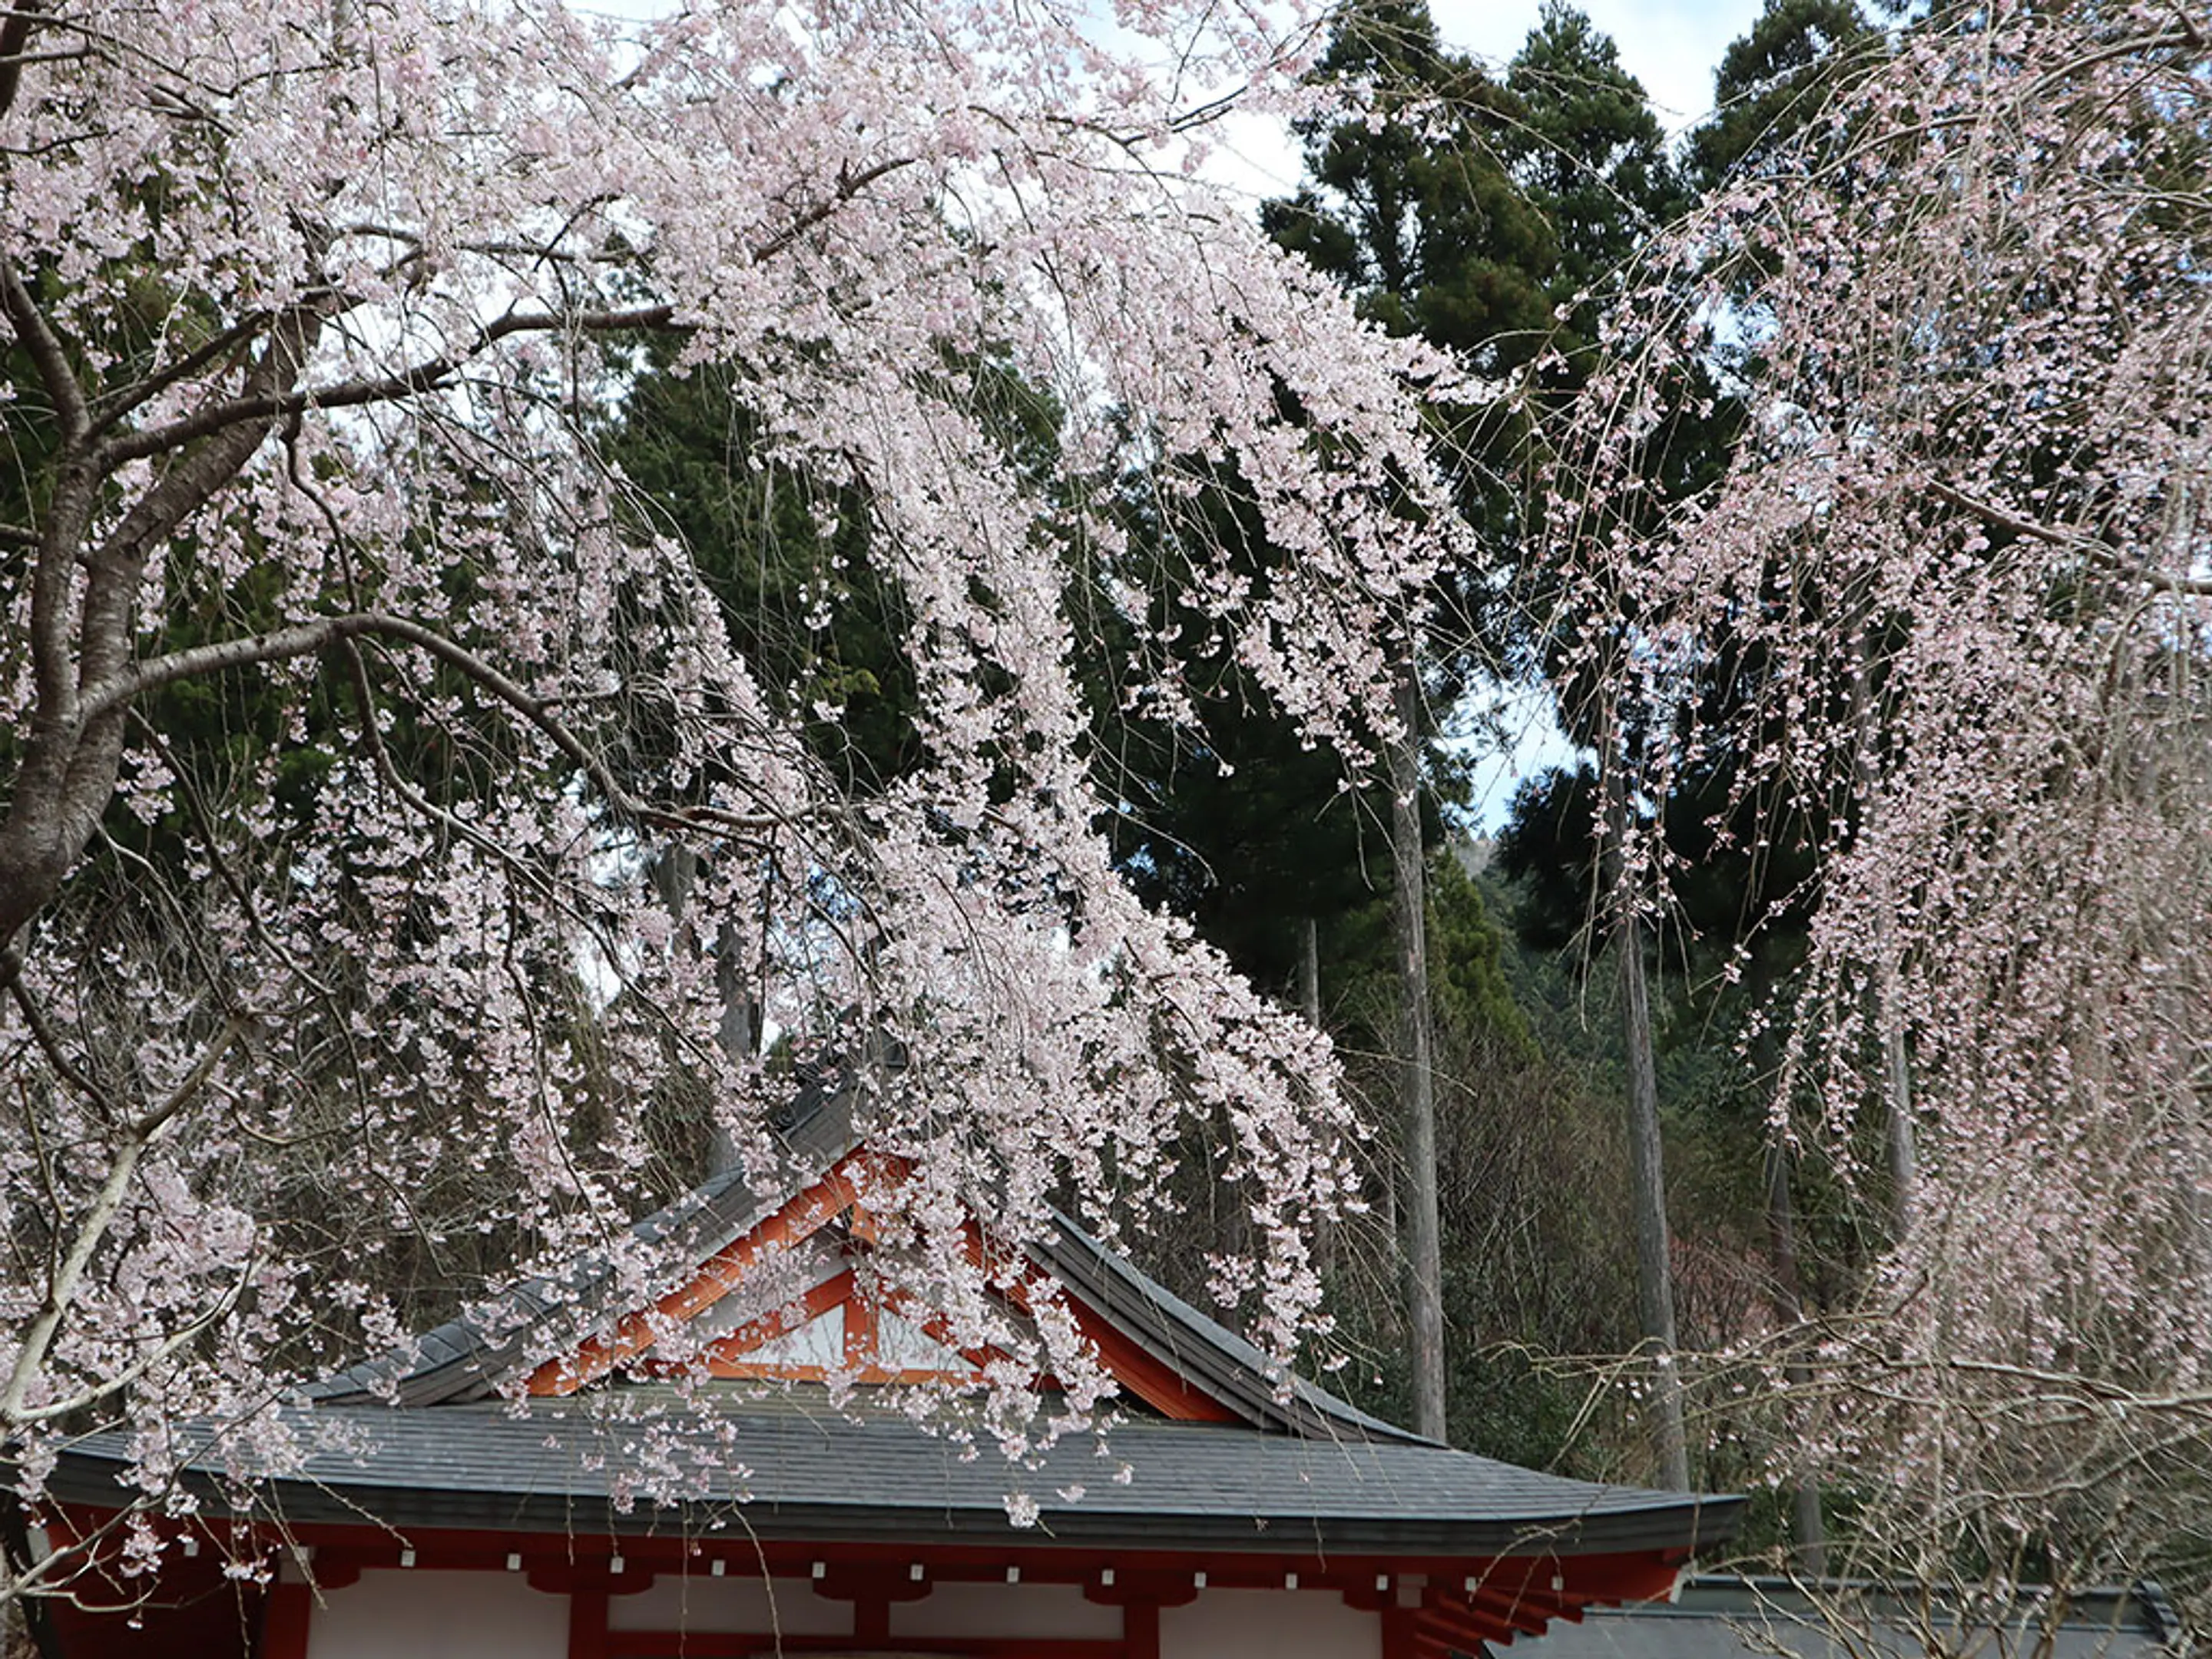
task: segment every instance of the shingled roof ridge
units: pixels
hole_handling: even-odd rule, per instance
[[[602,1253],[582,1257],[564,1275],[535,1275],[505,1286],[477,1314],[462,1314],[422,1333],[402,1346],[312,1383],[303,1391],[308,1401],[326,1405],[386,1400],[400,1407],[422,1407],[485,1399],[522,1369],[532,1339],[555,1320],[567,1320],[579,1339],[606,1309],[609,1293],[617,1282],[613,1261]],[[690,1230],[682,1253],[703,1260],[754,1224],[769,1206],[740,1167],[714,1175],[678,1198],[634,1223],[629,1231],[641,1243],[655,1245]],[[788,1175],[812,1180],[853,1144],[848,1079],[827,1071],[821,1080],[805,1083],[770,1125],[782,1147]]]
[[[1279,1385],[1279,1367],[1256,1345],[1166,1288],[1056,1208],[1052,1212],[1060,1238],[1036,1250],[1053,1276],[1078,1291],[1125,1335],[1187,1375],[1231,1396],[1226,1402],[1263,1428],[1309,1437],[1350,1436],[1432,1446],[1442,1443],[1374,1416],[1302,1376],[1290,1376],[1287,1389]]]

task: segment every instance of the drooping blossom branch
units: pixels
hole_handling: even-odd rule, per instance
[[[640,1294],[670,1271],[625,1226],[696,1178],[703,1125],[763,1182],[789,1175],[769,1122],[805,1078],[844,1078],[860,1127],[908,1174],[879,1200],[894,1287],[951,1311],[954,1336],[1005,1353],[983,1418],[1011,1449],[1096,1427],[1111,1403],[1071,1320],[1012,1317],[971,1255],[967,1217],[986,1212],[1015,1249],[1069,1202],[1099,1228],[1141,1227],[1186,1133],[1218,1133],[1252,1217],[1252,1252],[1218,1275],[1257,1334],[1285,1355],[1319,1320],[1304,1231],[1346,1192],[1348,1113],[1325,1044],[1127,890],[1107,856],[1091,740],[1101,714],[1187,722],[1194,657],[1232,653],[1313,739],[1367,756],[1390,736],[1388,629],[1454,548],[1422,410],[1454,365],[1375,331],[1183,166],[1226,102],[1295,102],[1308,21],[1174,3],[1129,18],[1126,51],[1055,6],[704,3],[634,27],[546,4],[402,0],[299,19],[91,1],[0,15],[0,933],[16,996],[0,1006],[0,1198],[20,1270],[0,1279],[0,1357],[19,1492],[34,1504],[53,1437],[92,1412],[141,1431],[144,1503],[176,1500],[163,1423],[191,1415],[252,1474],[300,1451],[270,1402],[302,1378],[399,1339],[414,1315],[392,1260],[430,1264],[449,1302],[592,1250]],[[811,747],[838,709],[745,652],[704,554],[661,538],[601,453],[650,335],[679,373],[715,364],[760,479],[818,482],[800,513],[836,554],[807,573],[793,657],[867,579],[894,599],[890,645],[915,693],[911,754],[895,775],[854,782]],[[1125,708],[1101,711],[1081,659],[1094,597],[1173,580],[1208,637],[1144,639],[1141,598],[1103,621],[1137,638]],[[1232,467],[1282,569],[1258,590],[1191,502]],[[734,982],[793,1055],[790,1070],[721,1041]],[[998,412],[1010,383],[1054,412],[1027,449]],[[678,903],[653,877],[681,859],[693,871]]]
[[[2203,1374],[2212,1344],[2212,973],[2201,939],[2211,908],[2212,527],[2212,292],[2203,278],[2212,215],[2201,187],[2208,87],[2203,28],[2164,6],[2054,9],[2005,3],[1906,30],[1894,60],[1852,89],[1796,157],[1722,193],[1657,251],[1611,325],[1614,362],[1559,434],[1546,525],[1584,621],[1561,655],[1583,672],[1626,641],[1652,798],[1686,776],[1726,782],[1713,833],[1802,839],[1814,858],[1808,962],[1768,1014],[1786,1062],[1773,1103],[1774,1133],[1824,1158],[1883,1246],[1831,1315],[1740,1358],[1774,1414],[1775,1474],[1848,1492],[1856,1571],[2070,1584],[2168,1576],[2201,1621],[2212,1599],[2188,1543],[2212,1448]],[[1682,403],[1717,375],[1745,415],[1726,472],[1708,489],[1670,501],[1647,465]],[[1664,869],[1656,836],[1632,850]]]

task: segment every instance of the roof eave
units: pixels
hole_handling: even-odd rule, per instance
[[[668,1506],[641,1503],[623,1510],[602,1494],[522,1492],[279,1480],[257,1488],[252,1512],[287,1528],[358,1525],[367,1512],[386,1528],[469,1528],[567,1535],[667,1536],[673,1528],[693,1536],[739,1514],[746,1534],[766,1540],[817,1541],[994,1541],[1013,1547],[1062,1545],[1276,1555],[1362,1553],[1476,1559],[1682,1553],[1724,1544],[1735,1530],[1745,1499],[1731,1496],[1591,1513],[1467,1519],[1445,1516],[1335,1516],[1291,1514],[1234,1515],[1050,1507],[1035,1528],[1017,1528],[1001,1508],[939,1504],[712,1498]],[[104,1510],[119,1507],[119,1492],[106,1459],[64,1456],[50,1483],[50,1495],[62,1504]],[[181,1479],[208,1513],[229,1513],[224,1482],[192,1470]]]

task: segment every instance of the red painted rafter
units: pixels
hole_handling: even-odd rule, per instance
[[[902,1163],[856,1149],[835,1164],[823,1180],[709,1257],[694,1277],[657,1300],[652,1310],[627,1315],[608,1335],[586,1340],[572,1355],[547,1361],[532,1374],[526,1389],[533,1396],[563,1396],[648,1352],[662,1324],[690,1320],[737,1288],[751,1266],[772,1250],[792,1249],[844,1214],[856,1243],[872,1243],[878,1227],[860,1199],[863,1180],[897,1180]],[[1120,1332],[1104,1317],[1071,1296],[1068,1302],[1080,1333],[1094,1346],[1102,1365],[1127,1391],[1171,1419],[1230,1423],[1242,1420],[1237,1413]],[[811,1319],[842,1300],[867,1316],[848,1329],[847,1376],[860,1383],[912,1383],[966,1380],[933,1368],[891,1370],[862,1360],[851,1349],[872,1347],[873,1310],[852,1294],[848,1273],[808,1291],[798,1304]],[[786,1308],[752,1320],[708,1347],[708,1374],[815,1382],[828,1378],[830,1367],[746,1365],[740,1356],[805,1322]],[[969,1259],[988,1273],[994,1290],[1020,1312],[1030,1311],[1032,1291],[1043,1288],[1045,1279],[1028,1263],[1011,1276],[1004,1269],[1014,1258],[972,1219],[963,1224]],[[890,1305],[948,1346],[949,1327],[934,1313],[912,1311],[908,1299],[893,1299]],[[989,1351],[961,1351],[979,1370],[998,1355]]]
[[[657,1300],[651,1313],[638,1311],[624,1316],[607,1336],[587,1339],[573,1355],[546,1361],[532,1374],[526,1389],[532,1396],[568,1395],[652,1346],[658,1322],[689,1321],[737,1288],[750,1265],[772,1249],[792,1248],[814,1234],[854,1203],[865,1152],[855,1151],[838,1161],[821,1181],[707,1259],[694,1277]]]

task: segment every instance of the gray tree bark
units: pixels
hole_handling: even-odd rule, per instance
[[[726,915],[714,925],[716,984],[721,1005],[717,1038],[724,1053],[734,1060],[750,1057],[755,1051],[754,1012],[741,962],[744,940],[734,921]],[[691,849],[678,842],[665,846],[652,867],[651,878],[669,909],[682,945],[696,953],[703,946],[704,928],[690,915],[691,897],[696,885],[700,860]],[[708,1175],[710,1179],[732,1171],[742,1162],[738,1142],[720,1112],[714,1113],[708,1125]]]
[[[1787,1148],[1777,1139],[1767,1149],[1767,1220],[1775,1315],[1784,1327],[1796,1327],[1804,1316]],[[1825,1526],[1818,1484],[1802,1479],[1795,1484],[1792,1495],[1792,1551],[1799,1571],[1814,1577],[1823,1577],[1826,1570]],[[1811,1370],[1799,1360],[1784,1364],[1785,1381],[1793,1386],[1810,1384]]]
[[[1675,1325],[1652,1026],[1644,957],[1644,935],[1637,880],[1624,855],[1627,827],[1626,787],[1615,728],[1608,718],[1603,750],[1606,848],[1628,1081],[1628,1123],[1642,1351],[1652,1362],[1649,1416],[1662,1484],[1674,1491],[1690,1489]]]
[[[1307,916],[1303,921],[1299,984],[1301,1010],[1308,1024],[1316,1030],[1322,1030],[1319,985],[1318,938],[1317,922],[1314,917]]]
[[[1885,878],[1875,895],[1877,962],[1875,992],[1877,1023],[1883,1051],[1881,1085],[1888,1161],[1892,1181],[1892,1237],[1901,1241],[1911,1229],[1917,1206],[1917,1165],[1911,1069],[1894,949],[1896,900]],[[1851,677],[1850,693],[1859,744],[1856,770],[1862,813],[1861,835],[1868,834],[1879,805],[1876,713],[1870,679],[1874,641],[1871,629],[1862,628],[1858,658]]]
[[[1388,745],[1387,767],[1392,800],[1392,841],[1395,880],[1394,921],[1399,982],[1401,1106],[1407,1174],[1406,1229],[1408,1315],[1412,1342],[1414,1431],[1433,1439],[1445,1438],[1446,1395],[1432,1026],[1425,934],[1425,887],[1420,811],[1420,702],[1417,665],[1410,647],[1400,666],[1395,701],[1400,734]]]
[[[1299,970],[1299,1005],[1304,1019],[1316,1031],[1322,1030],[1319,983],[1318,929],[1315,917],[1303,917]],[[1334,1279],[1336,1267],[1336,1222],[1326,1214],[1316,1220],[1314,1256],[1316,1268],[1325,1282]]]

